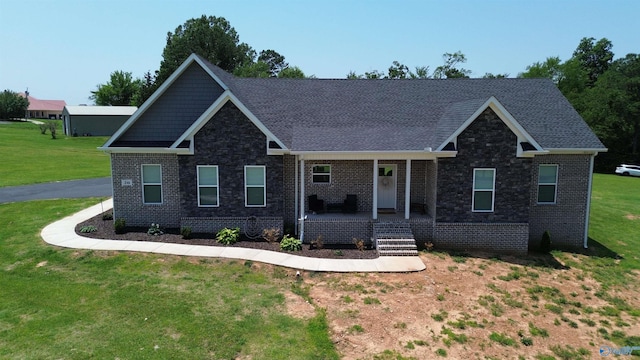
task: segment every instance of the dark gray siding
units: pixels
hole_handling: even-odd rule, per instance
[[[96,136],[111,136],[129,119],[130,115],[68,115],[70,124],[69,134],[81,136],[87,135]]]
[[[223,90],[197,63],[193,63],[185,71],[141,116],[120,138],[121,141],[175,141],[188,127],[192,125],[199,116],[222,94]]]
[[[266,151],[266,136],[230,102],[227,102],[194,137],[194,156],[179,156],[181,204],[181,217],[211,217],[284,216],[284,184],[283,177],[284,169],[282,156],[267,156]],[[245,207],[244,165],[266,165],[267,207]],[[219,207],[198,207],[197,190],[197,165],[217,165],[219,174]]]
[[[468,222],[473,223],[527,223],[529,218],[529,207],[531,180],[531,159],[516,158],[517,137],[491,109],[487,109],[457,137],[458,153],[455,158],[439,159],[438,164],[438,175],[437,180],[438,188],[436,221],[448,223]],[[488,213],[472,212],[473,168],[495,168],[495,196],[494,211]]]

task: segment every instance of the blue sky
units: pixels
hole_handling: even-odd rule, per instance
[[[429,66],[431,72],[443,62],[442,53],[462,51],[469,61],[462,66],[473,71],[472,76],[480,77],[487,72],[509,74],[514,77],[532,63],[554,55],[568,60],[582,37],[607,38],[612,41],[616,58],[632,53],[640,53],[640,0],[505,0],[401,1],[363,0],[279,1],[181,0],[0,0],[0,90],[24,91],[27,87],[34,97],[42,99],[63,99],[70,105],[92,103],[88,98],[97,85],[108,81],[110,73],[116,70],[132,72],[135,77],[142,77],[147,70],[156,71],[159,67],[167,33],[191,18],[205,14],[227,18],[242,40],[257,50],[273,49],[284,55],[289,63],[300,67],[306,74],[324,78],[344,78],[351,69],[359,74],[376,69],[385,72],[395,59],[409,66]]]

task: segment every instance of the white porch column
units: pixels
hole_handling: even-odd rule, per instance
[[[374,159],[373,164],[373,190],[372,188],[373,195],[373,199],[372,204],[373,202],[372,211],[372,217],[375,221],[376,220],[378,216],[377,210],[378,204],[377,206],[378,197],[377,199],[378,179],[378,159]]]
[[[298,222],[299,216],[299,190],[298,183],[299,185],[298,170],[298,157],[297,154],[294,158],[294,171],[295,175],[294,186],[294,206],[295,218],[294,216],[295,224],[295,233],[298,234],[299,220]],[[284,228],[283,231],[284,233]]]
[[[405,191],[405,219],[409,220],[410,216],[410,209],[411,193],[410,195],[411,187],[411,160],[407,158],[406,162]]]
[[[305,169],[304,165],[305,161],[301,157],[300,162],[300,210],[299,214],[300,218],[300,231],[299,235],[301,241],[304,241],[304,230],[305,208]]]

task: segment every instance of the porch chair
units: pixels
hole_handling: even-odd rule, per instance
[[[346,199],[344,201],[342,211],[343,209],[343,213],[357,213],[357,195],[352,194],[348,194],[347,196],[346,194]]]
[[[324,212],[324,200],[318,199],[317,195],[312,195],[308,196],[308,201],[309,211],[316,213],[320,213]]]

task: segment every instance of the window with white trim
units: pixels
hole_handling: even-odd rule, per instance
[[[489,168],[474,168],[473,184],[472,212],[494,212],[495,186],[495,169]]]
[[[538,181],[538,196],[537,200],[538,204],[556,204],[557,191],[558,165],[552,164],[539,164]]]
[[[212,165],[199,165],[197,168],[198,196],[198,207],[215,207],[219,206],[219,199],[218,166]]]
[[[143,194],[143,204],[162,204],[162,176],[161,165],[157,164],[143,164],[141,167],[141,171]]]
[[[312,170],[312,182],[315,184],[329,184],[331,181],[331,165],[313,165]]]
[[[245,168],[245,206],[250,207],[262,207],[266,206],[266,176],[265,166],[258,166],[246,165]]]

